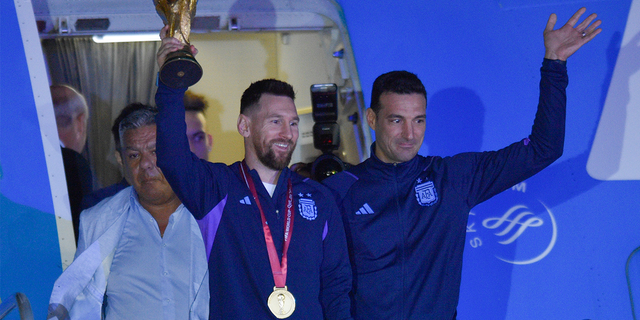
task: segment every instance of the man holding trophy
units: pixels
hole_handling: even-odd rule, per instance
[[[293,88],[285,82],[269,79],[254,82],[242,95],[240,113],[237,124],[238,131],[244,138],[245,160],[229,165],[204,161],[190,153],[185,128],[183,98],[186,88],[174,88],[160,78],[155,102],[159,109],[156,121],[158,130],[156,152],[159,166],[181,201],[197,220],[203,235],[209,265],[210,285],[210,319],[351,319],[349,294],[352,280],[343,223],[331,192],[323,185],[294,173],[287,167],[298,138],[298,116],[294,102],[295,96]],[[173,53],[185,48],[185,42],[170,36],[171,26],[167,25],[161,31],[162,44],[157,55],[159,67],[166,65]],[[195,48],[189,47],[195,55]]]

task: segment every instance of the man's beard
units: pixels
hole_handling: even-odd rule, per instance
[[[265,149],[260,145],[256,150],[257,156],[261,163],[267,167],[274,170],[281,170],[288,166],[291,160],[293,151],[295,148],[295,146],[291,140],[285,141],[279,140],[281,141],[272,141]],[[287,153],[284,157],[277,158],[273,148],[270,147],[276,142],[283,142],[288,144],[292,146],[291,151]]]

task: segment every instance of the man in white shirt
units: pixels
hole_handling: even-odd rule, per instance
[[[104,319],[208,319],[209,296],[207,264],[202,236],[196,221],[176,196],[156,163],[155,148],[156,141],[155,108],[139,104],[132,104],[122,111],[130,113],[119,124],[120,143],[116,154],[126,179],[131,186],[82,213],[80,224],[80,236],[75,260],[56,282],[50,301],[48,319],[99,319],[104,311]]]

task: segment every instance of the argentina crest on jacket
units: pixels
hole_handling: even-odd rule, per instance
[[[313,199],[309,198],[304,198],[304,194],[299,194],[300,197],[298,207],[300,215],[304,218],[311,221],[316,219],[317,215],[317,208]],[[311,194],[305,194],[309,197],[311,197]]]
[[[436,190],[433,181],[427,181],[423,183],[421,177],[416,180],[415,192],[416,198],[418,202],[421,206],[430,206],[434,204],[438,199]]]

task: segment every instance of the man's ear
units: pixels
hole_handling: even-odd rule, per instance
[[[366,111],[366,116],[367,122],[371,129],[375,131],[376,129],[376,123],[377,117],[374,111],[370,108],[369,107]]]
[[[125,168],[124,167],[121,153],[117,150],[114,153],[116,160],[120,166],[121,169]]]
[[[84,134],[87,129],[87,127],[86,123],[88,119],[87,118],[87,113],[81,113],[76,116],[74,125],[76,126],[75,130],[80,134]]]
[[[206,134],[206,144],[208,152],[211,152],[213,144],[213,138],[211,134],[207,133]]]
[[[238,132],[245,138],[248,138],[250,134],[250,118],[243,114],[240,114],[238,118],[237,125]]]

